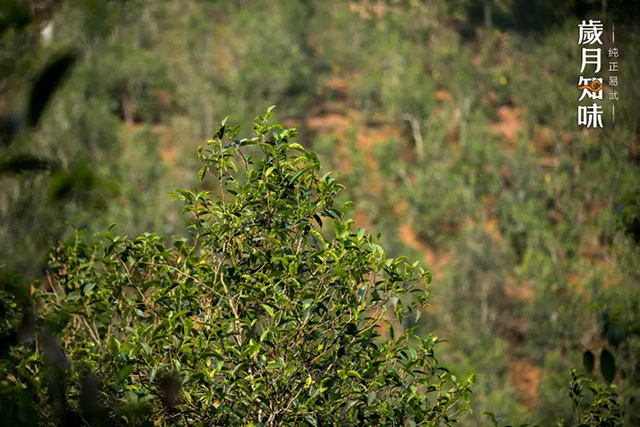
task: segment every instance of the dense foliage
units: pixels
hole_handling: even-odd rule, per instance
[[[195,148],[216,130],[216,119],[229,113],[237,122],[249,122],[257,109],[277,102],[283,122],[297,127],[307,150],[312,149],[345,189],[336,196],[338,205],[353,199],[355,226],[382,233],[379,243],[391,257],[420,258],[433,273],[434,304],[404,322],[420,336],[432,334],[448,338],[438,351],[440,361],[464,378],[477,373],[471,409],[460,424],[474,426],[487,422],[484,410],[494,413],[500,424],[526,422],[554,425],[561,416],[567,425],[582,419],[567,395],[570,368],[582,366],[587,380],[605,396],[615,384],[626,424],[640,425],[640,271],[640,189],[640,86],[633,84],[640,72],[639,2],[632,0],[607,1],[443,0],[234,0],[228,1],[10,0],[0,2],[0,251],[1,288],[13,295],[18,282],[12,271],[47,282],[47,251],[57,241],[75,241],[72,225],[87,230],[79,242],[117,222],[117,233],[136,236],[148,231],[185,238],[190,236],[165,193],[180,187],[211,191],[210,180],[197,184]],[[603,19],[606,30],[615,22],[620,84],[618,101],[603,99],[605,129],[585,130],[576,125],[576,85],[580,63],[576,26],[582,19]],[[28,292],[3,306],[31,307]],[[13,307],[2,312],[6,325],[19,324]],[[617,124],[611,127],[608,114],[615,103]],[[591,392],[585,392],[581,412],[590,407]],[[18,338],[7,326],[3,344]],[[606,48],[611,42],[608,29],[603,35]]]
[[[293,141],[295,130],[267,124],[267,116],[257,118],[252,139],[234,139],[240,128],[223,124],[201,152],[201,178],[217,180],[219,191],[178,191],[175,196],[183,200],[192,237],[173,241],[169,247],[154,233],[132,238],[104,234],[102,243],[86,245],[79,236],[52,251],[49,280],[36,286],[33,305],[4,327],[20,331],[20,342],[10,348],[10,357],[2,360],[2,371],[9,373],[0,386],[3,419],[27,420],[33,403],[40,421],[81,418],[86,421],[128,424],[160,419],[173,424],[272,425],[452,425],[467,408],[470,396],[470,382],[459,383],[439,364],[433,352],[439,338],[402,328],[404,317],[416,315],[427,300],[430,273],[407,263],[403,258],[391,259],[364,229],[352,230],[353,221],[346,214],[349,205],[337,210],[333,200],[342,187],[331,175],[319,176],[320,163],[315,155]],[[322,222],[332,222],[333,236],[327,239],[320,233]],[[380,328],[387,328],[391,338],[380,339]]]

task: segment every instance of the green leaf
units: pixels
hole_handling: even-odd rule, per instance
[[[134,372],[135,368],[133,365],[126,365],[118,372],[116,378],[118,383],[122,383]]]
[[[154,366],[150,371],[149,374],[149,381],[152,382],[153,382],[156,377],[157,373],[157,367]]]
[[[347,373],[348,376],[354,377],[360,379],[362,379],[361,375],[356,371],[354,370],[349,370]]]
[[[273,308],[266,304],[261,304],[261,305],[269,315],[272,319],[274,316],[274,312]]]
[[[226,129],[226,125],[228,118],[228,117],[222,121],[220,126],[219,127],[214,133],[212,137],[213,140],[220,139],[224,137]]]
[[[291,143],[290,145],[289,143],[289,148],[292,149],[299,151],[303,153],[307,153],[307,151],[303,146],[298,143]]]
[[[336,237],[338,237],[342,234],[343,230],[343,226],[339,220],[335,219],[333,221],[333,226]]]
[[[269,343],[271,341],[267,339],[272,335],[272,333],[271,329],[265,329],[259,338],[260,342],[264,342],[268,340]]]
[[[88,295],[96,285],[95,283],[89,283],[83,287],[83,291],[84,295]]]
[[[269,362],[266,368],[270,370],[282,368],[283,364],[279,361],[275,361],[273,362]]]
[[[117,356],[119,354],[121,345],[119,341],[115,338],[112,337],[109,343],[109,347],[111,352],[113,356]]]

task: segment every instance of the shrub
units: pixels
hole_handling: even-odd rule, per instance
[[[571,399],[577,423],[579,426],[598,427],[605,426],[616,427],[624,425],[623,420],[623,414],[616,389],[616,385],[600,385],[583,375],[578,374],[575,369],[571,371],[570,390],[569,395]]]
[[[171,425],[452,425],[468,409],[472,379],[460,382],[438,363],[433,350],[439,339],[433,335],[417,336],[411,328],[403,330],[403,318],[417,314],[429,296],[430,273],[402,258],[388,258],[376,239],[362,229],[352,230],[354,221],[347,216],[349,204],[335,208],[334,199],[342,188],[330,174],[319,176],[320,164],[315,154],[294,142],[295,130],[267,123],[271,109],[253,125],[254,138],[236,139],[239,129],[223,122],[207,145],[198,151],[202,166],[198,178],[216,183],[206,191],[178,191],[173,195],[182,201],[192,238],[169,241],[149,232],[133,239],[104,232],[100,243],[85,243],[78,231],[74,240],[53,248],[46,282],[35,283],[32,296],[12,278],[3,285],[3,341],[9,344],[1,356],[0,417],[32,424],[34,407],[39,421],[99,424],[147,424],[152,420]]]

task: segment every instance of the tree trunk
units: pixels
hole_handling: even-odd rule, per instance
[[[484,24],[487,29],[490,29],[492,26],[492,7],[491,0],[484,0]]]

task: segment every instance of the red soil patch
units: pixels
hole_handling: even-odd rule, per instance
[[[538,388],[541,378],[541,368],[530,361],[526,359],[516,359],[510,363],[507,369],[507,374],[515,389],[517,395],[522,404],[532,409],[536,409],[538,405]]]
[[[507,276],[505,283],[505,293],[508,298],[514,300],[518,300],[523,301],[528,303],[532,303],[535,297],[534,292],[529,282],[517,282],[513,276]]]
[[[451,92],[443,90],[440,90],[435,93],[435,97],[436,101],[442,102],[449,101],[453,99]]]
[[[556,167],[556,163],[557,163],[556,159],[552,156],[543,156],[538,159],[538,163],[541,167],[546,168],[552,168]]]
[[[324,85],[329,89],[345,94],[348,93],[349,85],[346,79],[334,76],[324,80]]]
[[[312,130],[324,134],[342,134],[350,124],[350,122],[347,117],[336,114],[328,114],[322,116],[310,117],[307,121],[307,126]]]
[[[370,229],[370,224],[367,216],[365,212],[361,210],[356,210],[354,213],[353,218],[356,222],[357,227],[360,228]]]
[[[553,149],[553,133],[552,129],[548,126],[540,125],[534,126],[534,137],[533,139],[535,148],[538,152],[551,153]]]
[[[406,211],[408,206],[407,199],[403,198],[397,202],[393,207],[393,209],[394,213],[399,214],[400,214]]]
[[[391,140],[399,140],[401,133],[401,127],[397,125],[385,125],[377,127],[363,127],[358,137],[358,145],[366,150],[370,149],[373,145]]]
[[[517,138],[522,129],[522,109],[518,107],[501,106],[496,113],[498,120],[490,126],[491,130],[495,133],[504,136],[510,144],[515,145],[517,141]]]
[[[405,223],[402,223],[399,228],[400,237],[403,243],[415,250],[423,254],[423,259],[429,268],[440,270],[447,264],[451,262],[451,256],[446,254],[439,253],[425,241],[419,237],[409,225]]]
[[[336,146],[334,150],[334,163],[344,172],[348,173],[351,169],[351,159],[353,154],[347,151],[349,136],[348,131],[351,127],[359,129],[355,141],[357,147],[364,155],[366,179],[370,183],[367,188],[373,195],[380,195],[383,188],[383,182],[378,172],[379,166],[372,148],[376,144],[401,139],[401,126],[389,124],[380,126],[368,126],[363,114],[349,106],[348,100],[345,98],[349,88],[348,80],[334,75],[323,82],[323,86],[329,91],[337,92],[340,96],[332,101],[324,101],[316,107],[315,115],[307,119],[306,124],[310,130],[326,136],[334,136],[336,140]]]

